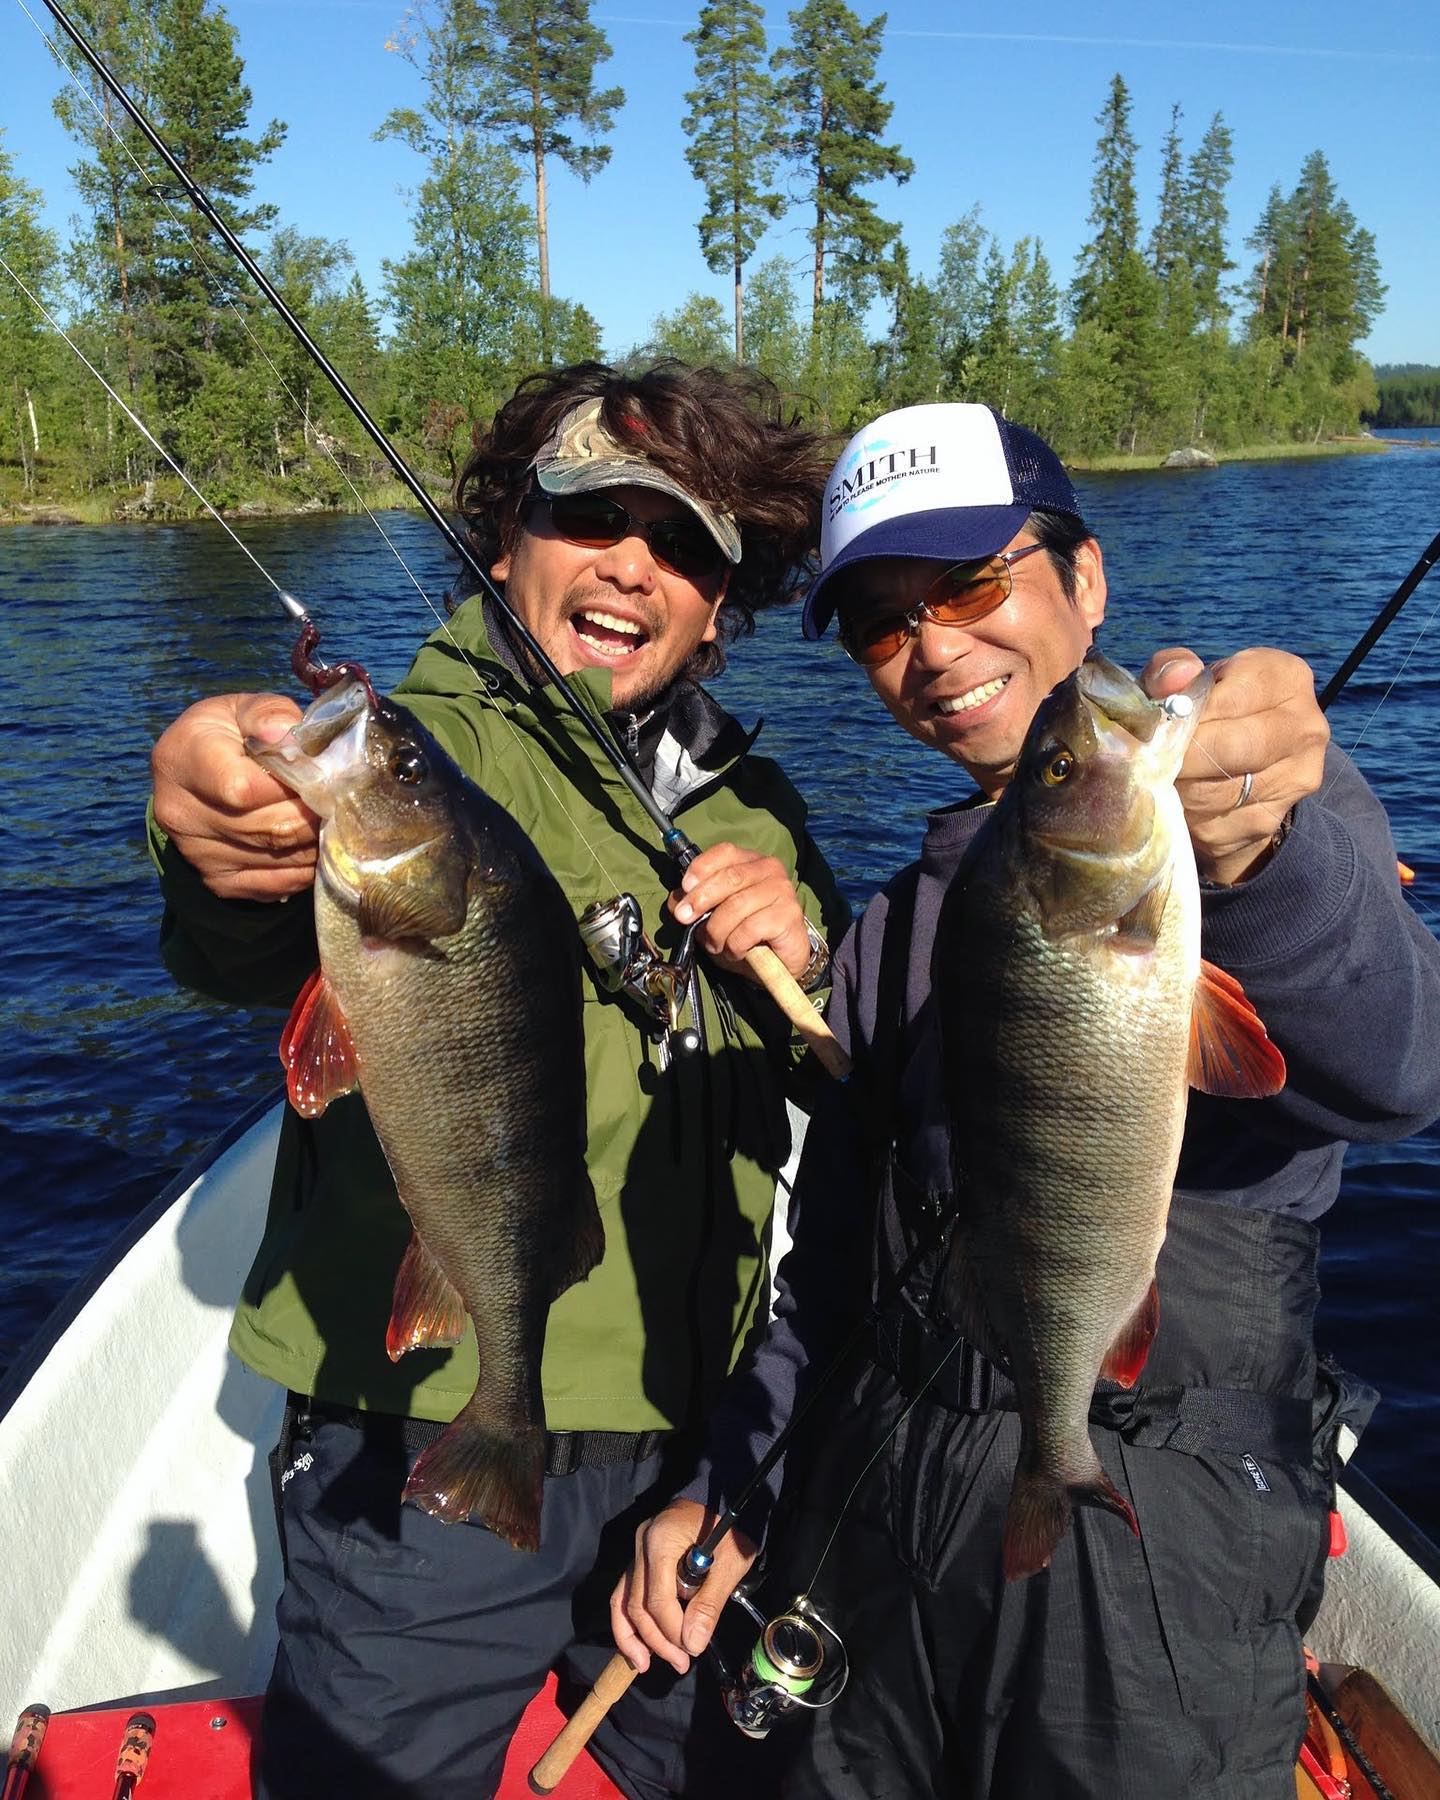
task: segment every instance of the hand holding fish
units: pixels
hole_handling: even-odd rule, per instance
[[[705,850],[686,868],[680,890],[670,898],[670,911],[682,925],[704,918],[697,934],[700,945],[723,968],[758,980],[744,960],[757,946],[769,947],[791,975],[799,979],[810,965],[813,950],[799,896],[781,861],[772,856],[759,855],[732,843],[716,843]]]
[[[314,881],[319,825],[314,814],[245,752],[245,738],[277,742],[301,715],[299,706],[285,696],[252,693],[215,696],[191,705],[157,740],[152,755],[155,820],[187,862],[198,871],[208,889],[222,899],[278,901],[309,889]]]
[[[1251,647],[1213,665],[1214,687],[1176,783],[1191,834],[1200,876],[1210,882],[1228,886],[1259,872],[1292,805],[1320,788],[1329,728],[1315,698],[1313,671],[1300,658],[1277,649]],[[1153,698],[1165,698],[1183,689],[1201,671],[1201,659],[1188,649],[1176,647],[1157,651],[1146,666],[1141,682]]]
[[[686,1552],[703,1538],[715,1521],[714,1514],[695,1500],[677,1499],[637,1530],[634,1563],[612,1592],[610,1611],[616,1647],[641,1674],[649,1667],[652,1652],[683,1675],[708,1644],[725,1603],[754,1562],[759,1549],[742,1533],[732,1530],[721,1540],[705,1582],[684,1605],[677,1594],[677,1570]]]

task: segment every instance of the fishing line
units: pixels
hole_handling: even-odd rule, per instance
[[[193,481],[191,477],[90,360],[29,287],[0,254],[0,267],[89,371],[140,434],[174,472],[278,596],[287,613],[299,622],[310,619],[307,610],[275,579]],[[615,886],[615,879],[553,783],[529,742],[488,689],[476,665],[455,638],[446,620],[417,581],[416,585],[460,659],[475,679],[477,695],[502,719],[542,785],[565,814],[577,836],[591,856],[607,888]]]
[[[1440,614],[1440,600],[1437,601],[1430,614],[1421,625],[1410,647],[1406,652],[1397,670],[1373,710],[1366,720],[1348,753],[1352,755],[1359,746],[1414,656],[1427,632]]]
[[[161,187],[157,186],[69,62],[65,52],[47,32],[23,0],[16,1],[58,63],[155,198],[188,239],[204,270],[219,282],[220,269],[207,257],[204,244],[195,229],[175,211]],[[317,433],[315,441],[422,597],[436,611],[429,595],[324,438],[329,434]],[[305,410],[302,403],[286,381],[283,373],[253,330],[244,312],[233,299],[225,298],[223,304],[232,313],[296,410]]]
[[[462,664],[474,678],[477,694],[504,722],[534,774],[566,816],[607,886],[616,886],[615,879],[555,785],[527,739],[491,693],[476,664],[455,637],[447,620],[332,451],[317,435],[317,442],[436,620]],[[0,265],[69,346],[144,437],[242,551],[295,616],[298,604],[262,565],[171,454],[84,355],[72,339],[8,265],[0,259]],[[206,256],[204,245],[192,227],[175,211],[70,65],[62,49],[44,29],[23,0],[16,1],[58,63],[175,224],[184,232],[206,272],[218,278],[219,270]],[[296,409],[302,404],[234,301],[224,301]],[[301,607],[298,616],[308,616]]]
[[[682,870],[699,854],[699,848],[661,807],[634,762],[605,726],[589,713],[543,646],[506,600],[467,539],[462,537],[314,340],[286,300],[196,181],[192,178],[142,110],[57,0],[45,0],[46,7],[169,169],[192,204],[230,250],[381,453],[439,533],[473,575],[478,589],[498,608],[505,622],[621,779],[658,832],[664,849]]]
[[[1425,634],[1440,614],[1440,600],[1422,625],[1390,683],[1353,744],[1344,754],[1351,758],[1404,672]],[[1417,914],[1426,920],[1436,935],[1440,937],[1440,916],[1413,894],[1406,894],[1405,898]],[[1237,779],[1236,774],[1226,769],[1216,756],[1197,737],[1191,742],[1227,780]],[[1262,811],[1273,821],[1277,833],[1285,829],[1285,819],[1263,800],[1253,800],[1249,803]],[[1322,804],[1340,777],[1338,771],[1316,797]],[[1304,832],[1297,831],[1297,835],[1304,836]]]
[[[813,1591],[849,1508],[859,1488],[875,1462],[887,1447],[901,1426],[928,1389],[939,1376],[947,1363],[965,1340],[957,1334],[938,1362],[894,1421],[860,1471],[841,1505],[829,1537],[825,1544],[810,1581],[802,1591],[807,1594]]]
[[[0,267],[72,350],[143,437],[173,470],[286,605],[287,612],[297,603],[265,568],[223,517],[207,499],[179,463],[159,442],[145,424],[89,359],[39,299],[0,255]]]

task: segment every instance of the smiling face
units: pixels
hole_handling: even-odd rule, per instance
[[[1092,538],[1076,552],[1076,594],[1070,599],[1048,554],[1035,555],[1013,565],[1011,595],[996,611],[968,626],[941,625],[926,618],[894,658],[866,672],[878,696],[905,731],[960,763],[989,797],[997,797],[1010,778],[1036,708],[1055,685],[1078,666],[1104,616],[1106,587],[1100,548]],[[903,612],[916,605],[927,586],[949,565],[946,559],[886,558],[859,562],[847,576],[837,610],[851,623],[872,614]],[[1003,548],[1017,549],[1036,540],[1024,529]]]
[[[612,702],[615,707],[640,712],[676,678],[698,647],[716,636],[716,614],[726,591],[727,573],[692,581],[662,566],[643,537],[632,533],[611,546],[598,549],[569,542],[556,532],[543,502],[525,509],[516,543],[491,567],[494,578],[504,584],[506,598],[564,676],[586,668],[604,668],[612,674]],[[651,489],[627,486],[604,490],[638,520],[648,523],[685,513],[674,498]]]

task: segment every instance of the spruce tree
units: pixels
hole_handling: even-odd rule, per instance
[[[702,252],[714,272],[733,271],[735,361],[745,360],[743,270],[767,224],[785,210],[782,196],[770,189],[777,155],[778,112],[773,81],[767,69],[763,10],[756,0],[709,0],[701,9],[698,27],[685,40],[695,47],[696,88],[685,95],[689,111],[681,123],[691,142],[685,154],[692,173],[705,187],[707,212],[698,225]]]
[[[1059,374],[1063,337],[1060,321],[1061,296],[1040,239],[1035,239],[1019,276],[1015,323],[1019,368],[1012,417],[1050,438],[1060,423],[1055,387]]]
[[[1229,219],[1227,193],[1233,164],[1232,135],[1217,111],[1188,166],[1183,199],[1184,237],[1192,272],[1197,320],[1201,327],[1211,333],[1224,332],[1231,310],[1224,289],[1225,278],[1235,269],[1226,252]]]
[[[1071,305],[1076,322],[1092,322],[1111,329],[1116,324],[1121,306],[1119,292],[1128,258],[1137,254],[1139,226],[1134,174],[1136,143],[1130,129],[1130,95],[1121,75],[1114,75],[1107,100],[1095,122],[1102,128],[1096,151],[1089,220],[1096,234],[1079,252],[1079,266],[1071,290]]]
[[[1021,240],[1007,260],[998,238],[991,237],[983,271],[982,322],[975,354],[974,398],[997,409],[1003,416],[1010,416],[1019,361],[1014,322],[1021,280],[1028,260],[1029,240]]]
[[[922,279],[911,274],[907,249],[902,242],[896,248],[891,275],[892,319],[889,334],[880,349],[877,372],[880,402],[888,408],[931,402],[941,399],[944,391],[944,367],[941,354],[941,313],[936,291]]]
[[[1149,260],[1152,271],[1162,284],[1166,283],[1177,261],[1187,256],[1189,248],[1186,230],[1183,160],[1179,127],[1183,111],[1177,102],[1172,108],[1171,123],[1162,150],[1161,187],[1157,217],[1149,242]]]
[[[535,224],[538,258],[542,351],[548,361],[552,348],[549,314],[550,284],[547,162],[553,156],[585,183],[609,161],[610,149],[596,140],[608,130],[625,97],[621,88],[595,88],[595,68],[611,56],[608,40],[590,18],[590,0],[476,0],[480,29],[472,50],[481,77],[483,127],[533,169]]]
[[[813,211],[812,331],[821,332],[828,262],[840,293],[853,306],[860,306],[874,290],[886,252],[899,235],[899,226],[883,219],[863,189],[888,176],[903,183],[913,171],[913,162],[895,145],[881,141],[893,110],[875,73],[886,22],[883,12],[865,26],[843,0],[810,0],[789,16],[793,41],[777,51],[771,63],[782,75],[778,92],[785,119],[784,152],[804,181],[802,198]]]
[[[1274,183],[1270,190],[1259,220],[1244,244],[1258,257],[1246,289],[1250,305],[1248,327],[1252,337],[1282,337],[1288,334],[1288,294],[1293,283],[1294,239],[1293,225],[1279,183]]]

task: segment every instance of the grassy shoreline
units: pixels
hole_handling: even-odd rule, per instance
[[[146,513],[137,506],[138,495],[122,496],[108,492],[50,495],[28,503],[13,497],[0,499],[0,526],[22,524],[73,525],[182,523],[207,518],[203,509],[177,480],[156,480],[153,509]],[[1302,460],[1357,454],[1383,453],[1394,446],[1376,438],[1356,437],[1309,443],[1260,444],[1210,452],[1220,463]],[[220,509],[229,521],[362,511],[355,499],[333,505],[311,499],[299,500],[277,488],[262,488],[244,504]],[[1160,470],[1168,452],[1103,455],[1070,459],[1067,466],[1077,473],[1126,473]],[[372,510],[415,509],[414,499],[398,482],[382,482],[363,492],[364,505]],[[448,505],[448,492],[436,490],[433,496],[441,507]]]
[[[1265,443],[1226,449],[1205,448],[1220,464],[1285,460],[1306,460],[1356,454],[1384,453],[1394,446],[1377,438],[1359,436],[1325,440],[1315,443]],[[1161,469],[1171,451],[1128,454],[1119,453],[1067,460],[1067,467],[1081,473],[1134,472]]]
[[[178,479],[156,478],[150,509],[141,507],[139,492],[94,491],[78,495],[52,494],[27,503],[12,496],[0,497],[0,526],[19,524],[69,525],[132,524],[148,525],[185,523],[206,520],[210,516]],[[360,490],[360,496],[333,503],[294,495],[277,487],[260,485],[246,501],[218,508],[228,523],[243,523],[249,520],[360,513],[364,510],[419,509],[408,490],[397,481],[384,481]],[[431,489],[433,497],[442,508],[449,506],[449,489]]]

